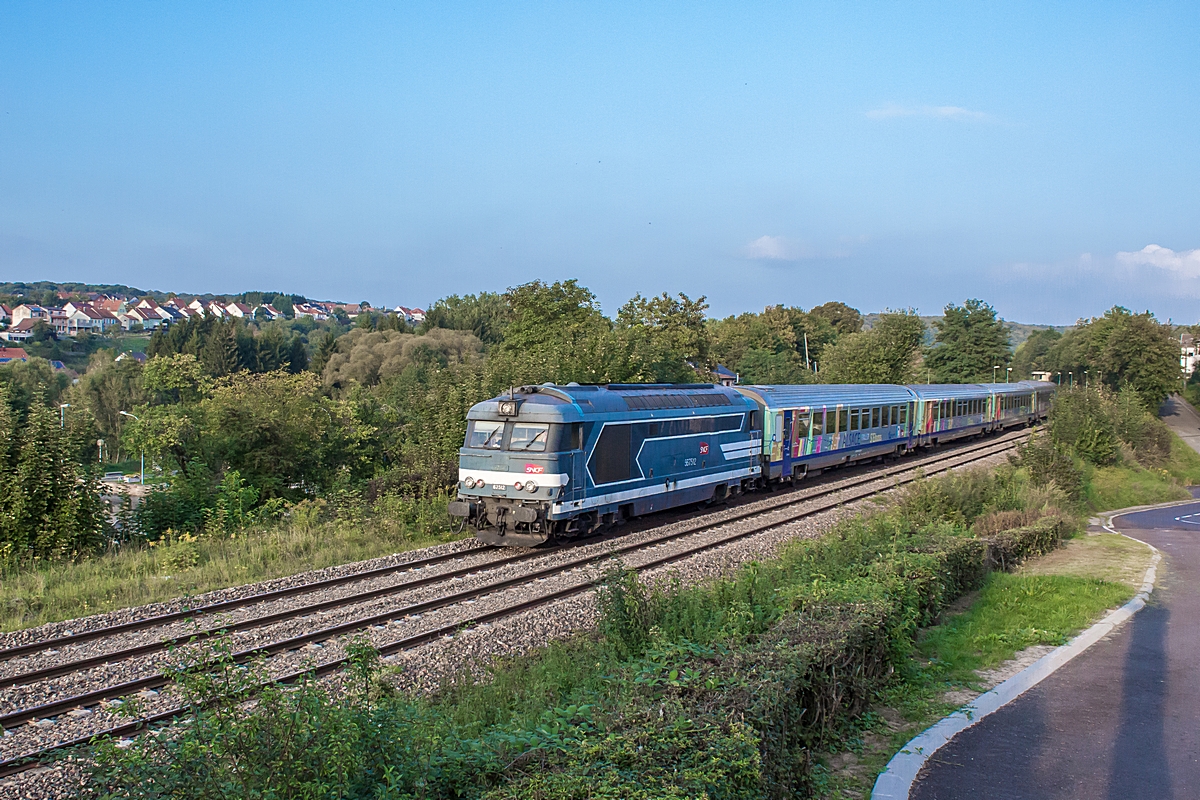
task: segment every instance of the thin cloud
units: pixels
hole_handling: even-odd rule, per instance
[[[743,254],[747,259],[761,260],[796,261],[812,257],[816,255],[810,247],[802,242],[778,236],[764,235],[747,244],[743,249]]]
[[[888,104],[882,107],[866,112],[866,116],[871,119],[882,120],[906,117],[924,117],[960,121],[988,122],[994,120],[993,115],[956,106],[905,106],[897,104]]]
[[[1151,244],[1136,252],[1121,251],[1116,254],[1116,258],[1119,263],[1129,267],[1150,266],[1174,272],[1185,278],[1200,278],[1200,248],[1178,252],[1155,244]]]

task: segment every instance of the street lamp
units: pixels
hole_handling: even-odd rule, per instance
[[[1069,388],[1073,388],[1073,372],[1069,371],[1068,373],[1069,379]]]
[[[139,479],[139,484],[144,486],[144,446],[141,450],[141,467]],[[141,421],[137,416],[125,411],[119,411],[119,414],[125,416],[133,418],[136,421]]]
[[[64,403],[59,405],[60,411],[60,429],[65,428],[65,409],[71,406],[69,403]]]
[[[996,372],[999,368],[998,365],[994,365],[993,368],[993,383],[996,383]]]
[[[1061,372],[1059,371],[1054,373],[1056,377],[1056,384],[1061,387]]]
[[[1012,370],[1012,368],[1007,366],[1006,371],[1006,384],[1010,382],[1010,374]]]
[[[1089,370],[1085,370],[1085,389],[1087,389],[1089,385]]]

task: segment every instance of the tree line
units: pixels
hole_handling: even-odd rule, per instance
[[[0,454],[0,488],[7,508],[20,508],[25,517],[0,520],[0,542],[7,542],[9,557],[74,554],[121,536],[152,539],[170,531],[220,532],[253,515],[272,515],[305,498],[345,498],[348,503],[368,503],[382,496],[435,497],[454,486],[467,409],[476,402],[529,383],[708,382],[718,363],[739,374],[742,383],[888,383],[989,381],[1012,367],[1015,378],[1050,364],[1067,364],[1113,390],[1129,387],[1149,409],[1179,381],[1178,356],[1169,326],[1118,307],[1065,333],[1038,333],[1013,354],[1007,329],[991,307],[976,299],[949,306],[930,332],[913,310],[886,311],[867,325],[861,312],[836,301],[809,308],[774,306],[721,319],[710,318],[705,297],[637,295],[606,317],[592,291],[572,280],[552,283],[535,281],[501,292],[447,297],[432,305],[422,326],[409,327],[393,315],[363,313],[350,325],[337,322],[196,319],[153,334],[146,364],[98,350],[77,382],[69,385],[38,359],[0,368],[5,443]],[[160,488],[117,530],[103,536],[104,516],[95,510],[98,438],[125,456],[143,451]]]

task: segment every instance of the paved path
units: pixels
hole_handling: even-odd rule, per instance
[[[1159,412],[1162,418],[1174,432],[1195,450],[1200,453],[1200,416],[1193,407],[1178,395],[1172,395],[1164,403]]]
[[[1120,629],[1013,702],[962,733],[934,755],[921,772],[911,794],[913,800],[947,800],[963,798],[1041,800],[1104,798],[1111,800],[1147,800],[1200,798],[1200,502],[1186,505],[1134,513],[1117,518],[1115,528],[1158,547],[1164,554],[1157,586],[1147,606]]]

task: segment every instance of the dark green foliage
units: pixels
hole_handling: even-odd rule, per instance
[[[106,521],[95,469],[82,466],[78,460],[80,453],[89,450],[94,430],[85,414],[74,415],[70,427],[60,427],[60,418],[37,398],[24,409],[11,401],[7,388],[0,384],[0,565],[10,567],[29,560],[80,556],[100,544]]]
[[[308,368],[305,334],[301,333],[302,323],[262,322],[248,323],[241,319],[222,320],[207,316],[193,318],[156,331],[151,337],[146,353],[151,356],[195,355],[209,376],[220,377],[241,371],[266,372],[283,368],[295,374]]]
[[[1059,341],[1063,338],[1063,334],[1055,328],[1048,328],[1033,331],[1028,338],[1017,347],[1012,360],[1013,373],[1012,378],[1017,380],[1030,379],[1034,371],[1047,372],[1054,372],[1055,368],[1051,359],[1051,355]]]
[[[950,304],[945,307],[943,317],[933,323],[936,332],[934,346],[926,350],[925,367],[932,371],[934,383],[972,383],[993,381],[995,373],[993,368],[998,366],[1001,371],[997,377],[1003,377],[1012,356],[1009,331],[1003,323],[997,319],[995,310],[987,304],[975,299],[968,299],[962,307]]]
[[[1143,395],[1129,384],[1115,394],[1103,388],[1059,390],[1054,400],[1049,419],[1050,435],[1055,445],[1098,466],[1110,465],[1126,459],[1147,467],[1157,466],[1169,459],[1172,437],[1169,430],[1146,406]]]
[[[504,296],[489,292],[482,292],[477,295],[452,295],[437,301],[427,311],[420,332],[424,333],[434,328],[443,328],[453,330],[468,330],[487,345],[495,345],[504,339],[504,333],[511,315],[511,310]]]
[[[924,324],[916,313],[911,310],[882,314],[871,329],[843,337],[827,349],[820,365],[819,376],[822,383],[885,383],[902,384],[916,381],[917,366],[924,335]]]
[[[1147,408],[1154,409],[1173,391],[1178,389],[1181,381],[1179,344],[1170,325],[1160,324],[1150,312],[1136,314],[1116,305],[1102,316],[1081,321],[1057,341],[1042,358],[1045,369],[1057,373],[1056,378],[1064,385],[1104,386],[1115,392],[1128,385],[1138,393]]]
[[[769,306],[760,313],[747,313],[709,322],[708,327],[712,341],[710,348],[713,362],[720,363],[739,374],[743,383],[813,383],[812,369],[822,359],[826,348],[844,334],[855,332],[861,328],[861,316],[857,311],[839,303],[828,303],[807,313],[797,307]]]
[[[8,394],[10,403],[24,412],[36,402],[56,405],[69,385],[69,378],[61,372],[55,372],[47,361],[41,358],[32,357],[27,362],[15,361],[0,366],[0,387],[4,387]]]
[[[1119,441],[1106,397],[1100,391],[1082,388],[1058,393],[1054,400],[1049,419],[1049,428],[1052,439],[1056,442],[1069,447],[1086,461],[1099,466],[1114,464],[1119,458]]]
[[[1070,447],[1057,443],[1049,433],[1040,432],[1032,435],[1028,441],[1018,446],[1014,462],[1028,471],[1032,480],[1039,485],[1054,485],[1072,500],[1079,500],[1082,496],[1085,475],[1073,456]]]
[[[1057,548],[1063,538],[1071,532],[1068,520],[1058,515],[1051,515],[1040,518],[1031,525],[999,532],[986,539],[988,562],[992,569],[1007,571],[1018,565],[1028,558],[1045,554]]]

